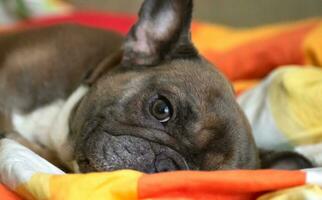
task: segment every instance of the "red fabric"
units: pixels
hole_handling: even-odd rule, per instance
[[[4,186],[0,184],[0,200],[21,200],[21,198],[11,191]]]
[[[300,171],[289,171],[267,170],[235,170],[233,171],[224,171],[202,172],[185,171],[164,173],[149,175],[144,175],[140,178],[138,187],[139,195],[139,199],[178,199],[182,200],[187,199],[205,199],[228,200],[234,199],[243,200],[253,199],[262,193],[305,184],[305,173]]]
[[[136,20],[136,17],[132,15],[120,14],[105,13],[86,11],[79,11],[59,16],[36,19],[25,21],[15,26],[17,28],[45,26],[63,23],[75,23],[88,26],[109,30],[113,30],[122,34],[125,35],[129,30]]]

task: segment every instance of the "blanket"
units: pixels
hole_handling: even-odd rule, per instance
[[[304,155],[312,161],[316,166],[322,166],[322,68],[310,66],[285,66],[282,68],[274,71],[263,81],[259,85],[243,94],[238,99],[239,102],[251,124],[256,143],[260,148],[270,150],[287,150],[296,151]]]
[[[172,172],[148,175],[140,172],[129,170],[124,170],[113,172],[82,174],[64,175],[64,173],[48,162],[24,147],[15,142],[8,139],[3,139],[0,143],[0,180],[23,198],[33,200],[40,199],[63,200],[81,200],[90,199],[101,200],[105,199],[114,200],[142,200],[179,199],[183,200],[198,199],[240,200],[253,199],[257,198],[261,200],[274,199],[288,199],[295,196],[298,199],[318,199],[322,198],[322,189],[318,186],[322,186],[322,169],[309,170],[305,171],[251,170],[220,171],[208,172],[194,172],[190,171]],[[276,193],[262,194],[279,189],[282,191]],[[19,197],[2,198],[2,200],[19,199]],[[293,187],[292,189],[281,190],[281,189]]]
[[[320,163],[319,137],[321,125],[321,93],[322,39],[322,21],[318,19],[311,19],[300,22],[287,24],[280,24],[248,29],[239,29],[198,22],[194,22],[192,28],[193,40],[201,54],[214,64],[232,81],[239,98],[239,102],[250,120],[255,136],[256,141],[260,147],[271,149],[286,149],[295,150],[306,155],[315,163]],[[267,170],[196,172],[185,171],[156,174],[151,175],[129,170],[101,173],[68,175],[27,149],[12,141],[6,139],[0,141],[0,182],[6,186],[0,185],[0,200],[19,199],[98,199],[228,199],[305,199],[322,199],[321,183],[322,179],[322,169],[300,171],[289,171]],[[44,18],[26,21],[12,27],[1,27],[5,31],[14,31],[35,26],[46,26],[59,23],[70,22],[116,31],[124,35],[137,18],[133,16],[92,12],[75,12],[56,17]],[[286,68],[287,64],[296,64],[296,67]],[[316,67],[306,67],[312,64]]]

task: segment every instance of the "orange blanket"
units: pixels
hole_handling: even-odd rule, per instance
[[[129,170],[122,170],[113,172],[109,172],[82,174],[73,174],[67,175],[57,168],[23,146],[9,139],[4,139],[0,141],[0,180],[23,198],[33,200],[39,200],[43,199],[54,200],[72,200],[93,199],[97,200],[101,199],[118,200],[157,200],[166,199],[170,200],[209,199],[229,200],[233,199],[244,200],[257,198],[265,193],[306,184],[321,184],[322,176],[322,168],[317,171],[289,171],[267,170],[242,170],[203,172],[193,171],[183,171],[153,174],[145,174],[140,172]],[[19,197],[2,188],[0,191],[1,200],[6,200],[19,199]],[[322,190],[317,187],[312,193],[321,197]],[[304,188],[303,193],[308,192]],[[267,199],[264,195],[261,199]]]

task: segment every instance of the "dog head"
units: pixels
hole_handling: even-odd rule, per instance
[[[72,142],[74,141],[74,156],[82,172],[96,171],[107,171],[128,168],[150,173],[173,170],[188,169],[210,170],[219,169],[254,168],[258,167],[258,154],[251,133],[250,127],[242,111],[236,102],[233,90],[230,84],[218,70],[198,54],[190,39],[190,27],[192,11],[192,0],[146,0],[141,8],[138,21],[131,29],[125,40],[122,52],[111,57],[89,78],[93,84],[86,95],[75,108],[70,122]],[[110,63],[117,64],[112,70],[104,71]]]

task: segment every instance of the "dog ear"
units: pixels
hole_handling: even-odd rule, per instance
[[[196,57],[198,54],[191,42],[190,33],[190,27],[192,15],[192,10],[193,4],[192,0],[145,0],[140,10],[138,22],[133,26],[127,36],[123,47],[124,53],[122,60],[122,66],[149,66],[158,64],[161,61],[165,59],[172,59],[180,57]]]
[[[313,164],[306,158],[300,154],[294,152],[286,151],[282,152],[266,151],[260,151],[261,168],[266,169],[281,169],[294,170],[299,169],[312,168]]]

